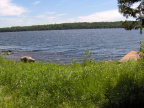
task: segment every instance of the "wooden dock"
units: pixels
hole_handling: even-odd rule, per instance
[[[125,62],[132,59],[132,60],[136,60],[137,61],[140,57],[138,53],[138,51],[132,51],[130,52],[121,59],[120,58],[119,62]]]

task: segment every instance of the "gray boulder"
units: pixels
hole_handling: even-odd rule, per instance
[[[3,52],[2,50],[2,55],[11,55],[12,53],[12,51],[10,50],[4,50]]]
[[[35,59],[31,58],[33,57],[26,56],[24,56],[20,58],[20,60],[26,63],[27,62],[35,62]]]

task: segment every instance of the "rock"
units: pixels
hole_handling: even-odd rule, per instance
[[[132,51],[130,52],[121,59],[119,60],[120,64],[121,62],[125,62],[129,60],[133,60],[137,61],[141,58],[140,57],[138,53],[138,51]]]
[[[105,63],[114,62],[112,60],[108,60],[106,61],[105,62]]]
[[[113,60],[106,60],[109,62],[113,62]]]
[[[20,58],[21,60],[22,61],[26,63],[27,62],[35,62],[35,59],[31,58],[33,57],[26,56],[24,56]]]
[[[2,54],[5,55],[11,55],[12,53],[12,51],[10,50],[6,50],[8,51],[2,51]]]

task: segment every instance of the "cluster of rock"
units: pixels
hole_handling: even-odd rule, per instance
[[[12,53],[12,51],[10,50],[5,50],[7,51],[2,51],[2,55],[11,55]]]
[[[20,58],[21,61],[25,63],[28,62],[35,62],[35,59],[31,58],[33,57],[28,56],[24,56]],[[4,50],[3,52],[2,50],[2,55],[9,55],[13,54],[13,51],[11,50]]]

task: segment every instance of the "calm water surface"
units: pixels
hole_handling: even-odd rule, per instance
[[[73,59],[77,59],[79,62],[83,56],[85,51],[89,49],[91,49],[91,53],[93,54],[92,59],[98,60],[117,60],[123,57],[124,55],[133,50],[138,50],[140,45],[139,42],[140,40],[144,40],[144,35],[139,35],[139,30],[127,31],[121,28],[119,29],[90,29],[68,30],[61,30],[37,31],[15,32],[10,32],[0,33],[0,51],[8,50],[12,50],[13,54],[6,56],[6,58],[15,60],[19,60],[20,57],[25,56],[29,56],[33,57],[37,61],[49,62],[53,62],[65,64],[70,63]]]

